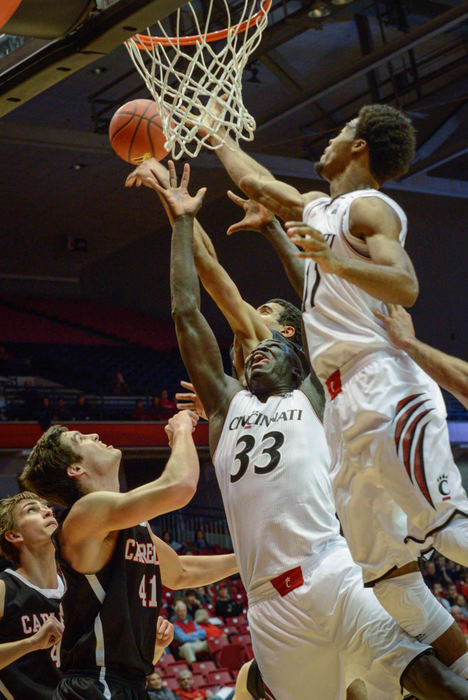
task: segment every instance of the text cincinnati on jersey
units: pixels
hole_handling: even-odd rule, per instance
[[[259,411],[254,411],[247,415],[237,416],[232,419],[229,425],[229,430],[235,430],[239,428],[251,425],[268,426],[272,423],[283,421],[302,420],[303,409],[290,409],[276,413],[271,417]]]

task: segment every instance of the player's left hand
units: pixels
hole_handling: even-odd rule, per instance
[[[182,387],[188,390],[187,392],[179,392],[175,394],[176,406],[178,410],[190,410],[195,412],[200,417],[208,421],[208,419],[203,406],[197,393],[192,383],[187,381],[181,380],[180,383]]]
[[[376,317],[383,321],[391,341],[396,347],[405,350],[410,342],[415,338],[415,331],[411,316],[401,305],[387,304],[388,316],[377,311],[373,312]]]
[[[165,648],[171,644],[174,638],[174,627],[172,623],[168,620],[160,616],[159,615],[157,622],[156,642],[156,646]]]
[[[294,244],[302,248],[303,252],[297,253],[297,257],[304,258],[310,258],[319,264],[322,271],[326,273],[338,273],[340,258],[335,255],[321,232],[313,228],[302,222],[292,222],[290,221],[285,224],[286,233]]]
[[[184,166],[183,172],[179,186],[177,183],[177,177],[174,162],[170,159],[168,163],[169,175],[169,182],[168,184],[158,171],[152,170],[155,180],[154,187],[161,197],[166,203],[174,219],[184,215],[196,216],[202,205],[207,188],[200,188],[193,197],[188,191],[188,187],[190,179],[190,167],[187,162]]]
[[[250,199],[244,199],[229,190],[227,192],[230,199],[244,210],[244,218],[237,223],[230,226],[227,231],[227,236],[235,232],[245,230],[261,231],[267,225],[272,222],[274,215],[260,203]]]

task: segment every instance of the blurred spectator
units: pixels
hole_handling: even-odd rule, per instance
[[[63,423],[69,420],[71,416],[70,412],[68,408],[65,404],[65,399],[61,396],[57,400],[57,404],[54,411],[53,420]]]
[[[198,598],[197,593],[194,589],[187,589],[185,596],[185,601],[189,615],[194,619],[195,612],[201,608],[202,608],[202,604]]]
[[[53,419],[53,409],[51,405],[49,397],[45,396],[42,400],[38,415],[38,421],[43,431],[46,431],[50,426]]]
[[[163,533],[163,541],[170,545],[176,552],[177,552],[182,549],[182,544],[173,538],[169,530]]]
[[[143,399],[137,399],[137,400],[131,414],[131,419],[134,421],[144,421],[148,420],[148,414],[143,404]]]
[[[423,574],[427,586],[432,590],[435,583],[441,583],[443,586],[446,582],[437,570],[435,562],[430,561],[425,563],[425,570]]]
[[[161,391],[160,402],[160,407],[163,419],[165,420],[173,415],[176,411],[176,405],[174,401],[169,398],[168,392],[165,388]]]
[[[22,395],[23,406],[22,407],[22,418],[25,420],[37,420],[39,409],[40,411],[41,400],[37,390],[32,385],[31,381],[27,380],[24,384],[24,389]]]
[[[450,604],[446,598],[442,595],[443,591],[443,587],[440,583],[436,582],[433,587],[433,594],[443,607],[445,607],[448,612],[450,612],[450,608],[451,608]]]
[[[457,587],[455,583],[452,583],[448,585],[447,590],[447,599],[451,606],[455,606],[456,604],[456,600],[458,596],[458,591]]]
[[[454,605],[451,609],[451,614],[461,629],[464,635],[468,635],[468,621],[464,618],[460,609],[458,606]]]
[[[434,561],[438,578],[438,579],[443,586],[453,583],[452,579],[449,575],[447,571],[446,564],[446,559],[441,555],[434,557]]]
[[[465,598],[462,594],[458,594],[456,597],[455,602],[456,602],[456,606],[460,608],[461,614],[462,614],[464,618],[468,618],[468,610],[467,603]]]
[[[242,614],[243,610],[243,605],[232,600],[228,589],[226,585],[222,585],[219,587],[215,609],[216,615],[224,618],[229,617],[233,617]]]
[[[91,409],[86,399],[85,395],[79,395],[76,400],[72,409],[72,419],[76,421],[89,421],[91,418]]]
[[[129,394],[129,389],[121,370],[118,370],[115,374],[111,384],[111,392],[114,394]]]
[[[182,700],[204,700],[213,697],[212,691],[201,689],[193,690],[193,677],[191,671],[187,669],[179,672],[178,677],[180,688],[176,690],[176,696]]]
[[[209,622],[209,613],[207,609],[201,608],[195,612],[194,619],[197,624],[203,629],[205,630],[207,639],[214,639],[222,637],[226,637],[223,629]]]
[[[149,700],[177,700],[172,690],[168,688],[164,688],[161,677],[158,671],[155,671],[147,677],[147,696]]]
[[[196,534],[195,545],[198,551],[210,549],[210,547],[205,538],[203,531],[200,529],[195,532],[197,533]]]
[[[198,600],[202,603],[202,606],[205,606],[213,602],[213,599],[208,590],[206,586],[202,586],[196,589],[195,588]]]
[[[149,410],[149,420],[154,421],[158,421],[162,420],[162,410],[160,404],[160,398],[156,395],[152,397],[151,404]]]
[[[206,631],[193,621],[189,619],[186,605],[183,601],[179,600],[174,605],[174,610],[176,617],[173,621],[174,627],[174,639],[178,644],[178,654],[189,663],[193,663],[196,659],[196,652],[201,651],[208,651],[208,646],[206,640]]]

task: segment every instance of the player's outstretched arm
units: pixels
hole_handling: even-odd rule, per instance
[[[422,342],[416,337],[411,317],[401,306],[388,304],[388,315],[375,312],[376,316],[383,321],[391,340],[394,345],[408,353],[416,363],[440,385],[455,395],[458,400],[468,409],[468,363],[460,359],[447,354]]]
[[[171,250],[171,268],[170,272],[172,309],[181,355],[188,372],[210,420],[210,438],[212,450],[215,446],[231,399],[240,387],[239,383],[224,373],[221,355],[215,338],[199,308],[199,283],[194,261],[193,248],[193,232],[194,218],[201,205],[205,190],[201,190],[192,198],[188,191],[190,167],[186,163],[180,185],[178,187],[174,164],[169,161],[170,187],[158,186],[160,192],[165,198],[171,210],[174,221]]]
[[[261,204],[251,199],[244,199],[228,190],[228,197],[236,204],[244,210],[244,218],[239,222],[230,226],[227,232],[229,236],[236,231],[253,230],[260,232],[270,242],[278,256],[289,280],[298,295],[302,298],[304,282],[305,262],[297,257],[298,248],[290,240],[278,220]]]
[[[111,491],[96,491],[83,496],[73,505],[62,526],[61,539],[65,557],[77,571],[89,573],[100,569],[105,562],[108,551],[105,540],[111,532],[134,526],[170,511],[184,507],[191,499],[196,491],[199,475],[199,461],[192,434],[199,417],[190,411],[182,411],[171,418],[166,427],[171,453],[163,474],[155,480],[125,493],[118,493]]]
[[[238,572],[237,562],[234,554],[186,556],[178,556],[171,547],[150,532],[155,545],[160,564],[162,581],[163,585],[175,590],[179,590],[187,588],[196,588],[200,586],[211,584],[224,579]]]
[[[59,642],[62,637],[64,628],[63,624],[57,620],[54,616],[50,616],[42,625],[36,633],[28,637],[14,641],[0,644],[0,669],[4,668],[20,658],[31,652],[52,647]],[[3,581],[0,581],[0,598],[1,618],[3,618],[4,603],[5,595],[5,585]]]
[[[329,245],[322,233],[300,221],[286,222],[286,230],[292,242],[302,248],[304,252],[297,254],[301,257],[310,258],[320,266],[322,272],[335,274],[359,287],[369,294],[385,302],[411,306],[415,303],[419,290],[417,278],[410,259],[399,241],[401,223],[394,211],[381,199],[368,197],[355,200],[350,209],[350,230],[353,235],[366,240],[371,260],[364,260],[345,258],[334,253],[333,244]]]

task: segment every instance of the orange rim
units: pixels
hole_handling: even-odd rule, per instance
[[[245,20],[237,25],[221,30],[210,32],[204,35],[192,35],[180,37],[160,37],[138,34],[132,37],[137,47],[141,50],[150,49],[154,46],[158,45],[165,46],[185,46],[195,44],[201,40],[209,43],[223,39],[227,37],[229,33],[242,33],[256,24],[261,17],[269,12],[273,0],[264,0],[261,9],[254,15],[249,20]]]

